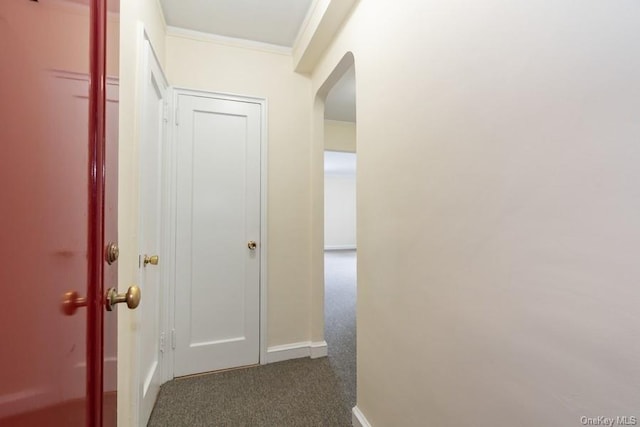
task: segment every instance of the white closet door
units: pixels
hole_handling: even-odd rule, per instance
[[[254,364],[259,362],[260,276],[260,159],[261,105],[256,103],[181,94],[178,98],[177,151],[176,265],[175,323],[176,327],[176,341],[174,375],[179,376]]]

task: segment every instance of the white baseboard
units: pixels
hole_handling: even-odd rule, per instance
[[[274,363],[299,358],[309,357],[314,358],[323,357],[327,355],[327,344],[325,341],[317,342],[312,342],[308,341],[269,347],[267,350],[267,363]]]
[[[356,250],[356,245],[354,244],[352,245],[326,245],[324,249],[325,251],[336,250]]]
[[[310,345],[310,358],[314,359],[324,357],[328,355],[328,347],[326,341],[322,341],[320,342],[312,342]]]
[[[372,427],[364,415],[356,405],[352,410],[352,423],[353,427]]]

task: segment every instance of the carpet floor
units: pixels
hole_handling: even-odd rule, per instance
[[[325,296],[326,338],[329,350],[328,357],[314,360],[307,358],[172,380],[162,386],[148,425],[152,427],[258,426],[270,427],[319,426],[333,427],[351,426],[351,409],[356,403],[355,372],[355,284],[356,258],[355,251],[332,251],[325,254]]]

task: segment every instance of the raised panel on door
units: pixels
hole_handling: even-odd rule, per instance
[[[178,102],[179,114],[177,130],[176,285],[176,347],[174,372],[177,376],[255,364],[259,361],[260,244],[260,152],[261,104],[200,96],[180,95]],[[256,248],[250,249],[249,241],[256,241]]]
[[[140,403],[140,425],[146,425],[154,405],[162,380],[161,374],[162,354],[161,344],[163,295],[160,279],[160,270],[166,261],[159,256],[161,246],[161,216],[162,178],[161,174],[163,139],[166,83],[149,44],[146,40],[143,53],[142,90],[143,95],[141,117],[140,172],[140,216],[139,221],[140,243],[140,285],[144,300],[139,309],[140,365],[139,399]],[[150,262],[152,256],[158,256],[158,260]]]

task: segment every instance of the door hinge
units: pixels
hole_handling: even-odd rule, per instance
[[[165,334],[163,331],[160,335],[160,344],[159,349],[161,353],[164,353],[165,339]]]
[[[175,329],[172,329],[172,349],[175,349],[176,347],[176,334]]]
[[[169,118],[169,106],[167,101],[165,101],[164,104],[163,119],[165,123],[168,122]]]
[[[175,125],[178,126],[179,124],[179,107],[180,106],[176,105],[175,110]]]

